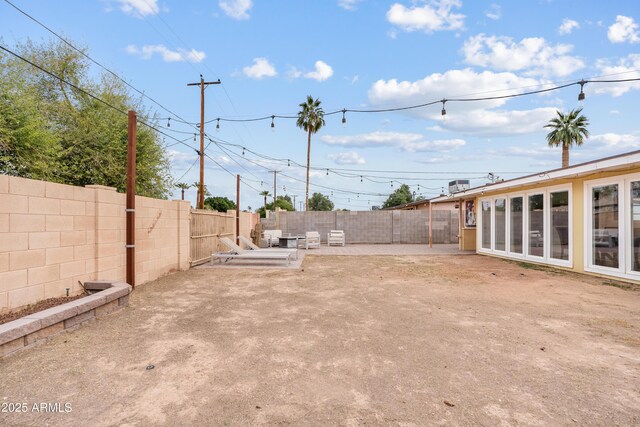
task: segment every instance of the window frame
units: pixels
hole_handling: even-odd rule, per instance
[[[632,201],[631,192],[631,182],[640,181],[640,172],[631,174],[621,175],[585,181],[584,186],[584,240],[585,244],[584,259],[584,271],[599,274],[634,280],[640,280],[640,272],[633,271],[633,242],[631,230],[632,221],[631,205]],[[618,185],[618,268],[594,265],[593,263],[593,205],[592,194],[593,188],[608,185]]]
[[[477,233],[478,243],[476,249],[478,253],[493,254],[508,258],[528,261],[564,267],[573,268],[573,246],[574,242],[573,235],[574,230],[573,217],[573,183],[567,183],[553,186],[534,188],[529,190],[483,196],[478,198],[477,202],[481,212],[477,219]],[[569,237],[568,260],[562,260],[551,257],[552,245],[552,236],[550,227],[551,221],[551,193],[555,193],[568,191],[568,233]],[[529,250],[529,242],[530,238],[529,231],[529,196],[543,195],[543,244],[544,250],[542,256],[530,255]],[[522,253],[511,252],[511,199],[522,197]],[[495,200],[505,198],[505,250],[497,250],[495,244]],[[482,210],[482,203],[489,201],[491,208],[490,222],[491,220],[491,249],[484,248],[482,244],[483,234],[482,226],[485,220]]]

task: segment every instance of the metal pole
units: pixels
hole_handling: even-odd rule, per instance
[[[273,198],[274,202],[274,212],[276,212],[276,206],[277,196],[276,198],[277,188],[276,181],[277,171],[273,170],[274,176],[274,194]]]
[[[235,223],[236,225],[236,244],[238,245],[240,244],[239,240],[240,230],[240,176],[238,173],[237,178],[236,186],[237,184],[236,194],[236,198],[237,202]]]
[[[432,208],[432,204],[430,201],[429,203],[429,248],[432,248]]]
[[[135,204],[136,182],[136,111],[128,110],[128,134],[127,157],[126,197],[126,279],[128,284],[135,288]]]

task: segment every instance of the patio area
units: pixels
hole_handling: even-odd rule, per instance
[[[400,249],[377,245],[367,250],[390,250],[394,255],[333,256],[343,251],[367,249],[362,245],[309,250],[300,269],[230,268],[202,268],[174,274],[136,288],[128,308],[0,362],[2,402],[27,403],[29,412],[0,414],[1,425],[152,425],[262,425],[283,424],[306,425],[637,425],[640,421],[640,293],[635,287],[580,275],[535,269],[525,265],[484,256],[412,253],[397,256]],[[33,403],[69,404],[71,411],[33,412]]]

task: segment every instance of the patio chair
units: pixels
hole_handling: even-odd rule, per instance
[[[310,231],[312,232],[306,232],[305,235],[304,243],[305,249],[308,249],[316,247],[316,248],[320,248],[320,236],[319,232],[315,231]]]
[[[330,230],[327,236],[327,245],[329,246],[334,245],[338,245],[345,246],[345,235],[343,230]]]
[[[298,259],[298,249],[289,249],[283,248],[273,249],[261,248],[257,246],[249,239],[244,236],[239,236],[240,242],[245,245],[247,249],[244,249],[244,251],[267,251],[272,252],[295,253],[295,259]],[[239,249],[243,250],[228,239],[227,240]],[[222,238],[225,239],[227,238]]]
[[[279,238],[282,237],[282,231],[280,230],[264,230],[263,235],[266,240],[269,247],[278,246],[279,246]]]

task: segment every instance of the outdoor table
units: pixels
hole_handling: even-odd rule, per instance
[[[282,248],[297,248],[298,237],[296,236],[283,236],[279,238],[279,247]]]

